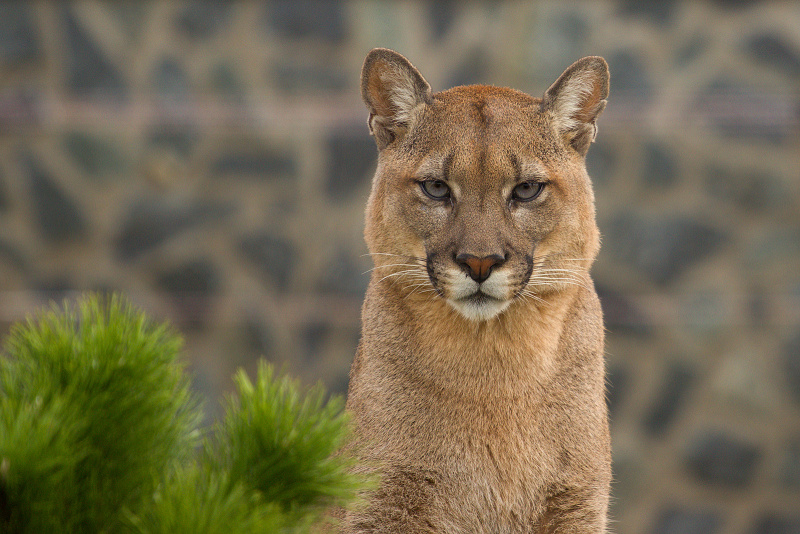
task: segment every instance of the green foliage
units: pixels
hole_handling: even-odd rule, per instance
[[[295,531],[277,505],[267,503],[259,499],[257,493],[240,483],[232,483],[228,474],[213,471],[207,467],[194,463],[183,468],[167,479],[148,505],[138,515],[130,513],[128,518],[130,531],[139,534],[257,534],[287,532]]]
[[[319,386],[303,393],[296,382],[261,363],[255,385],[240,371],[235,379],[240,393],[227,399],[227,413],[204,440],[199,429],[202,414],[180,359],[181,339],[166,326],[154,324],[119,297],[88,296],[73,306],[56,307],[12,328],[0,360],[0,531],[13,533],[134,532],[140,534],[179,533],[230,534],[264,532],[303,532],[322,520],[327,507],[348,505],[366,482],[351,474],[349,457],[338,453],[348,437],[348,424],[341,397],[325,401],[325,391]]]
[[[285,375],[276,377],[272,368],[261,361],[258,370],[256,384],[252,383],[241,369],[235,378],[240,395],[228,398],[226,418],[218,425],[208,453],[209,460],[221,471],[229,471],[232,482],[240,482],[256,490],[264,501],[279,504],[282,510],[293,516],[298,509],[306,514],[316,508],[346,503],[355,497],[356,492],[363,483],[351,474],[351,463],[348,457],[337,454],[348,434],[348,423],[342,398],[336,396],[325,403],[325,390],[319,385],[302,395],[298,384]]]
[[[0,447],[6,511],[5,520],[14,532],[43,532],[42,522],[57,520],[60,532],[103,532],[117,524],[121,507],[133,507],[155,488],[155,474],[164,471],[190,453],[199,436],[197,430],[200,412],[190,393],[189,382],[178,359],[182,341],[165,326],[156,326],[117,296],[106,298],[85,298],[75,306],[49,310],[36,319],[12,327],[0,364],[0,396],[2,400]]]

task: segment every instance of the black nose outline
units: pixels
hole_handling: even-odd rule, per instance
[[[466,253],[456,255],[455,260],[467,273],[474,281],[481,283],[488,279],[493,269],[497,266],[501,265],[505,262],[506,258],[498,254],[494,254],[481,257]]]

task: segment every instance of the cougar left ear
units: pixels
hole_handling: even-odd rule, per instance
[[[590,56],[579,60],[569,67],[545,93],[542,102],[542,108],[551,114],[556,131],[564,140],[566,144],[572,147],[581,155],[585,155],[597,132],[596,120],[606,106],[609,89],[609,74],[607,62],[602,57]]]
[[[375,136],[378,148],[382,149],[403,135],[410,126],[414,116],[413,112],[420,104],[431,103],[431,87],[414,66],[402,55],[389,49],[375,48],[367,55],[362,69],[361,80],[361,89],[362,97],[370,113],[368,121],[371,133]]]

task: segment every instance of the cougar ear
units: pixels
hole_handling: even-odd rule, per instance
[[[378,148],[382,149],[403,135],[414,119],[414,111],[419,105],[431,103],[431,89],[428,83],[408,60],[398,53],[388,49],[376,48],[367,55],[362,69],[361,80],[361,88],[362,98],[370,112],[368,122],[371,133],[375,136]]]
[[[597,132],[596,119],[606,106],[609,89],[609,74],[607,62],[602,57],[590,56],[579,60],[570,66],[545,93],[542,102],[543,109],[551,113],[556,131],[564,140],[567,145],[572,146],[580,155],[585,155]]]

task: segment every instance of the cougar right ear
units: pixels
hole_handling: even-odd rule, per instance
[[[379,149],[383,149],[405,133],[414,117],[414,110],[419,106],[431,102],[431,89],[428,83],[408,60],[398,53],[388,49],[376,48],[367,55],[362,69],[361,80],[361,88],[362,98],[370,112],[368,122],[370,131],[375,137]]]
[[[594,141],[597,131],[596,120],[605,108],[609,90],[609,74],[607,62],[602,57],[590,56],[579,60],[569,67],[546,92],[542,101],[542,107],[552,114],[554,127],[559,135],[580,154],[585,156],[590,144]]]

